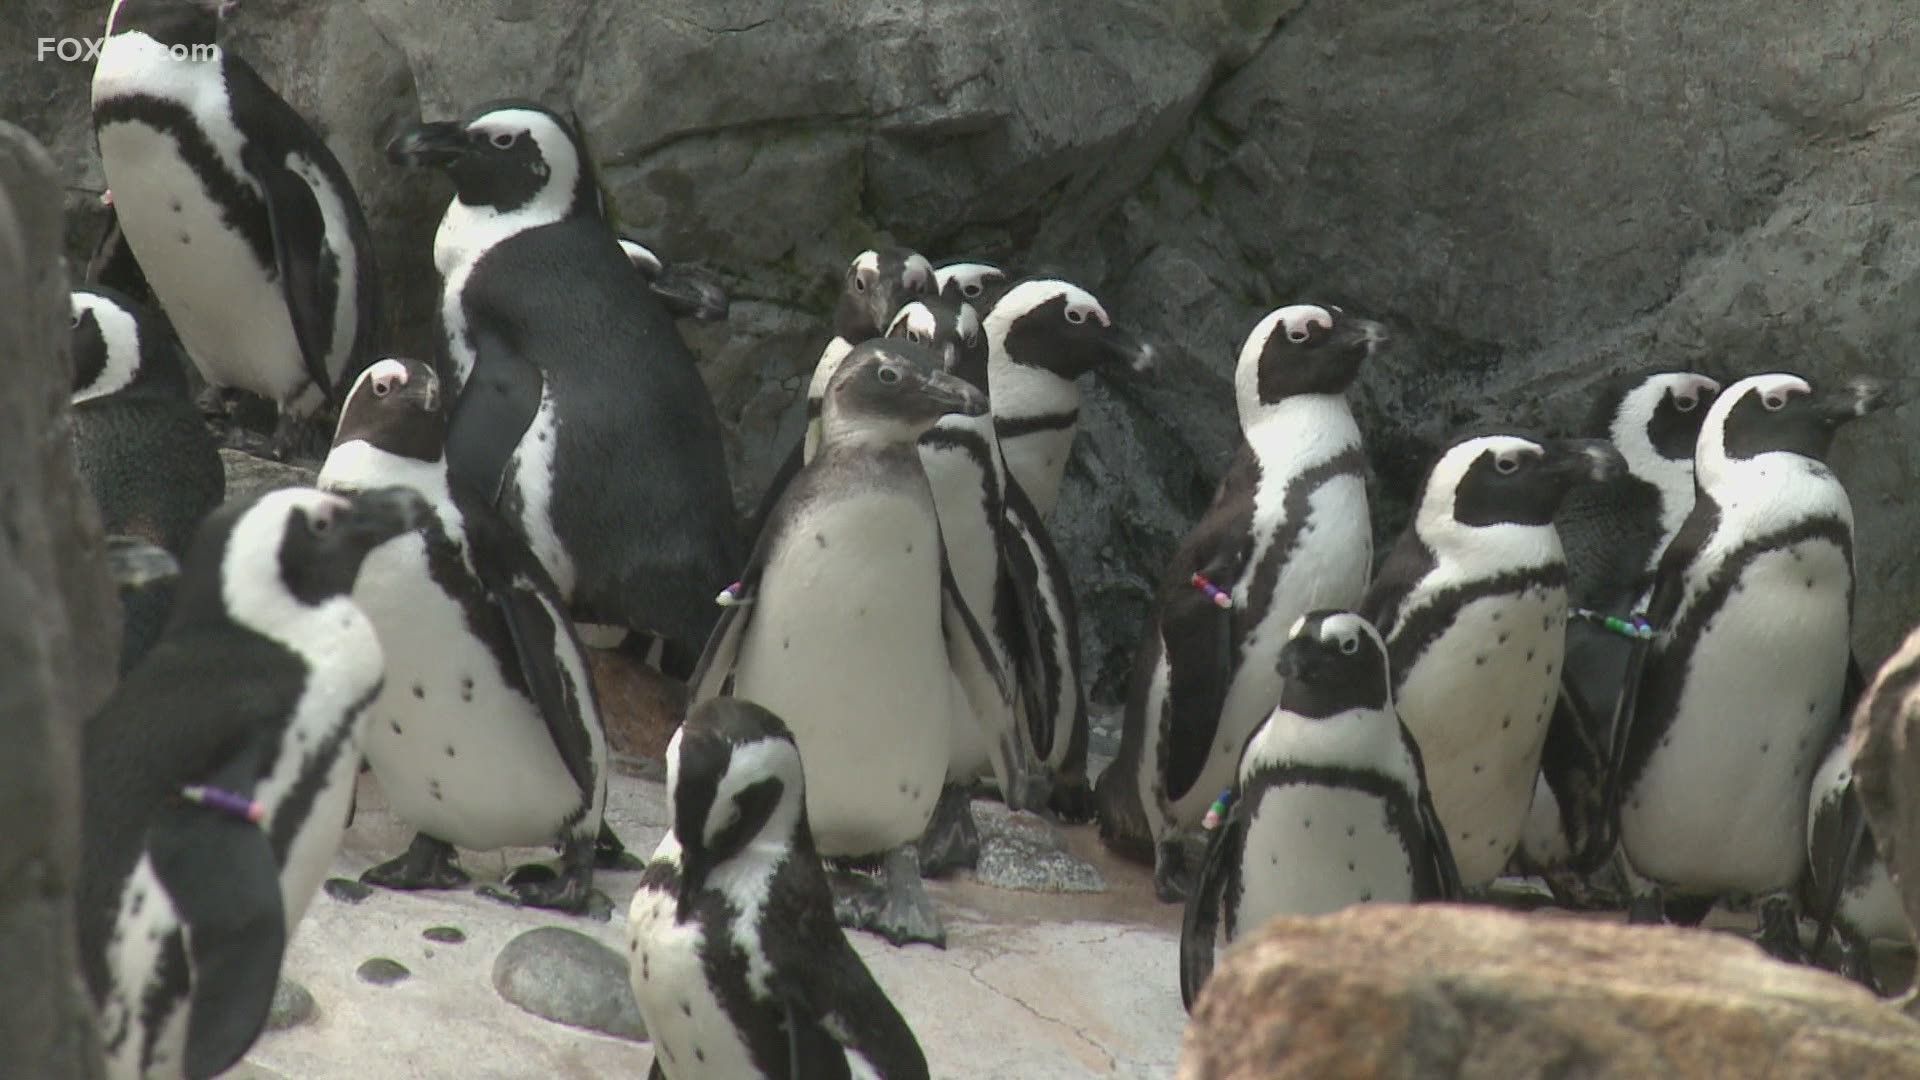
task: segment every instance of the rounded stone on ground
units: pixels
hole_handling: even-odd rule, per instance
[[[374,891],[373,887],[347,878],[336,877],[327,879],[323,885],[323,891],[330,897],[338,901],[351,904],[358,904],[372,895]]]
[[[384,986],[397,984],[411,977],[411,971],[403,965],[389,958],[380,957],[370,959],[362,963],[356,971],[357,976],[363,981]]]
[[[310,992],[299,983],[287,978],[281,978],[276,985],[265,1027],[269,1031],[283,1030],[308,1021],[315,1013],[315,1002]]]
[[[465,934],[460,928],[449,926],[436,926],[425,929],[422,935],[426,940],[447,944],[461,944],[467,939]]]
[[[997,802],[974,800],[974,813],[981,841],[980,857],[974,875],[977,882],[1000,888],[1027,892],[1096,893],[1108,891],[1107,882],[1097,868],[1066,851],[1059,831],[1041,819],[1027,814],[1016,814]]]
[[[557,1023],[590,1030],[632,1041],[647,1041],[647,1032],[631,992],[627,962],[619,953],[576,931],[552,925],[528,930],[507,943],[493,965],[493,983],[503,999],[529,1013]]]

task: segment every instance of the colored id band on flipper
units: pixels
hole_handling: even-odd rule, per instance
[[[1638,613],[1624,619],[1583,608],[1574,608],[1570,611],[1575,616],[1592,622],[1611,632],[1627,638],[1639,640],[1648,640],[1655,636],[1655,631],[1651,623]]]
[[[1232,597],[1213,583],[1203,574],[1197,572],[1192,575],[1191,584],[1210,598],[1216,607],[1226,610],[1230,609],[1235,605]]]
[[[181,789],[181,795],[189,801],[252,823],[257,824],[264,818],[264,807],[260,802],[224,789],[208,786],[188,786]]]
[[[1203,817],[1202,826],[1204,830],[1209,831],[1217,828],[1232,801],[1232,792],[1230,788],[1222,791],[1212,803]]]
[[[736,581],[719,592],[714,599],[717,606],[726,607],[736,606],[751,602],[743,597],[744,587],[742,582]]]

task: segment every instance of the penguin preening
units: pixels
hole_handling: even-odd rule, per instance
[[[744,556],[714,405],[669,312],[650,292],[634,288],[634,268],[606,222],[578,133],[550,110],[531,102],[505,101],[478,106],[464,121],[420,123],[389,144],[390,159],[446,171],[456,189],[435,238],[435,260],[442,277],[441,389],[452,398],[446,454],[453,479],[492,501],[528,542],[579,620],[656,633],[694,653],[714,623],[711,594],[734,576]]]
[[[742,579],[722,593],[723,614],[690,683],[690,703],[730,693],[774,710],[791,728],[808,770],[807,807],[816,846],[827,857],[884,858],[884,896],[853,896],[846,917],[892,941],[944,942],[944,930],[921,884],[915,842],[925,830],[946,777],[955,711],[988,716],[1007,705],[985,699],[1010,694],[980,627],[952,584],[935,508],[915,443],[945,413],[983,414],[986,399],[968,384],[936,370],[926,350],[899,341],[871,341],[854,348],[826,388],[821,452],[801,470],[775,507]]]
[[[590,907],[595,859],[616,860],[622,849],[603,824],[608,766],[605,730],[586,662],[556,590],[522,539],[481,499],[450,482],[444,455],[445,410],[436,375],[422,362],[389,357],[369,366],[347,395],[334,446],[318,476],[319,487],[344,492],[404,484],[424,496],[429,510],[418,528],[382,544],[367,556],[352,595],[380,634],[387,661],[387,683],[372,705],[363,751],[395,814],[419,831],[406,854],[364,872],[361,881],[399,889],[459,887],[469,879],[456,864],[455,847],[483,850],[557,843],[564,849],[557,877],[509,875],[505,888],[481,892],[513,903],[583,913]]]
[[[284,457],[311,431],[307,424],[368,361],[378,320],[375,260],[364,215],[345,171],[318,135],[239,55],[215,44],[224,0],[114,0],[92,82],[92,115],[117,227],[194,365],[211,386],[246,390],[274,402],[281,420],[270,449]]]
[[[1634,918],[1646,920],[1654,897],[1706,903],[1733,892],[1762,900],[1762,944],[1778,956],[1801,956],[1791,894],[1807,866],[1807,811],[1814,774],[1845,726],[1851,657],[1850,634],[1854,590],[1853,513],[1846,491],[1824,460],[1839,427],[1888,403],[1886,384],[1863,377],[1820,391],[1795,374],[1771,373],[1743,378],[1717,397],[1703,423],[1695,455],[1696,498],[1686,522],[1662,556],[1647,617],[1655,632],[1615,741],[1620,842],[1633,868],[1654,885],[1654,894],[1635,897]]]
[[[216,445],[191,400],[184,365],[166,325],[144,307],[103,286],[73,290],[71,336],[74,376],[71,399],[74,450],[79,473],[96,501],[106,534],[143,540],[183,560],[200,523],[224,500],[224,472]],[[129,671],[158,638],[171,605],[171,584],[156,581],[151,587],[122,590],[123,627],[120,671]]]
[[[1283,680],[1278,704],[1247,743],[1225,817],[1214,825],[1205,864],[1188,899],[1180,941],[1182,1002],[1190,1009],[1212,966],[1215,926],[1223,914],[1226,941],[1235,940],[1241,928],[1256,928],[1277,915],[1318,915],[1366,902],[1402,903],[1459,898],[1463,891],[1446,835],[1429,794],[1419,748],[1395,712],[1385,644],[1369,622],[1353,612],[1321,610],[1297,618],[1276,658]]]
[[[833,898],[808,825],[806,771],[795,739],[778,717],[750,701],[720,696],[693,708],[667,749],[667,799],[672,820],[634,895],[628,918],[628,976],[654,1049],[653,1078],[851,1076],[904,1080],[927,1077],[929,1068],[912,1032],[835,922]]]
[[[1248,738],[1271,710],[1283,687],[1276,659],[1294,622],[1311,609],[1357,606],[1370,576],[1372,543],[1361,436],[1344,395],[1365,362],[1387,338],[1381,325],[1330,306],[1297,303],[1271,311],[1249,332],[1236,361],[1235,390],[1243,438],[1209,508],[1180,546],[1160,584],[1130,686],[1119,752],[1095,790],[1103,840],[1135,857],[1151,851],[1157,894],[1168,902],[1184,896],[1188,876],[1179,833],[1197,827],[1216,795],[1231,784]]]
[[[383,656],[373,627],[348,596],[367,551],[416,526],[425,508],[418,494],[386,488],[350,498],[291,487],[227,503],[204,523],[178,578],[173,614],[160,640],[86,725],[82,742],[82,854],[75,904],[82,971],[97,1009],[102,1041],[113,1077],[211,1077],[244,1055],[267,1017],[285,945],[340,843],[359,756],[360,727],[383,678]]]
[[[675,318],[692,318],[700,321],[713,322],[726,320],[730,306],[728,294],[719,284],[679,263],[665,261],[647,245],[636,239],[622,236],[619,243],[629,260],[645,279],[652,293]]]
[[[1510,433],[1459,437],[1443,451],[1423,482],[1412,520],[1381,567],[1361,609],[1387,641],[1398,712],[1420,746],[1434,803],[1444,824],[1465,888],[1484,888],[1503,870],[1520,840],[1535,790],[1547,725],[1558,693],[1568,613],[1566,560],[1552,519],[1568,490],[1581,483],[1608,480],[1624,468],[1618,452],[1601,440],[1537,441]]]

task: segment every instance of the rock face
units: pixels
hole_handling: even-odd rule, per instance
[[[1182,1051],[1179,1080],[1355,1075],[1434,1078],[1462,1076],[1545,1077],[1920,1075],[1920,1027],[1839,976],[1770,960],[1749,942],[1718,932],[1643,927],[1461,907],[1362,906],[1327,918],[1279,918],[1228,949],[1197,1001]]]
[[[671,0],[635,6],[598,0],[500,0],[453,9],[429,0],[248,0],[228,40],[323,131],[364,194],[389,290],[390,351],[422,352],[431,323],[430,239],[447,194],[433,177],[388,167],[379,150],[400,125],[511,93],[578,110],[620,218],[670,257],[713,267],[737,301],[728,326],[687,330],[727,423],[740,501],[750,502],[799,429],[803,381],[826,336],[831,294],[851,254],[878,242],[1065,270],[1172,354],[1157,386],[1091,385],[1054,530],[1076,578],[1096,699],[1119,698],[1155,574],[1210,496],[1235,439],[1228,378],[1241,338],[1268,307],[1320,297],[1389,321],[1398,342],[1355,391],[1374,466],[1378,532],[1386,546],[1433,446],[1455,427],[1486,421],[1560,430],[1578,423],[1589,384],[1618,365],[1683,364],[1725,374],[1785,365],[1819,378],[1856,370],[1894,374],[1920,341],[1920,76],[1908,0],[1823,5],[1757,0],[1706,6],[1620,0],[1602,17],[1565,5],[1517,19],[1507,9],[1376,0],[1319,5],[1299,0],[1111,0],[1092,21],[1070,6],[961,0],[930,6],[886,0]],[[34,61],[36,36],[97,35],[105,7],[24,0],[26,37],[0,52],[0,115],[18,116],[53,147],[71,190],[73,252],[92,243],[100,175],[85,115],[88,65]],[[1898,498],[1920,471],[1920,451],[1884,416],[1846,439],[1836,461],[1859,511],[1862,654],[1883,656],[1920,596],[1920,564],[1895,558],[1915,513]]]
[[[0,754],[0,882],[0,971],[0,1058],[21,1075],[86,1078],[100,1075],[100,1060],[75,955],[72,905],[79,841],[79,730],[113,687],[120,615],[104,571],[101,527],[75,470],[68,430],[67,286],[60,261],[61,204],[52,163],[32,137],[0,121],[0,296],[6,297],[7,316],[0,319],[0,613],[0,731],[6,732],[6,751]]]

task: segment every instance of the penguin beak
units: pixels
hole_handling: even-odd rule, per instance
[[[1834,429],[1878,410],[1899,405],[1903,396],[1896,385],[1888,380],[1863,375],[1846,379],[1837,387],[1821,395],[1815,407],[1828,429]]]
[[[456,122],[421,122],[404,131],[387,145],[386,154],[391,163],[404,166],[444,168],[453,165],[471,152],[471,145],[464,127]]]
[[[1156,365],[1159,355],[1153,345],[1114,325],[1104,328],[1099,340],[1100,348],[1112,362],[1123,365],[1135,376],[1151,382],[1157,375]]]
[[[677,319],[689,317],[702,321],[715,322],[726,320],[731,301],[724,289],[695,272],[683,268],[673,263],[664,263],[650,282],[651,290]]]
[[[1586,439],[1564,439],[1546,443],[1546,464],[1549,469],[1574,483],[1589,482],[1607,482],[1625,473],[1625,462],[1615,447],[1608,440]]]
[[[944,413],[956,413],[966,416],[983,416],[989,411],[987,396],[965,381],[947,373],[935,371],[924,374],[923,394],[942,408]]]
[[[363,552],[372,550],[388,540],[414,530],[427,518],[429,509],[423,497],[410,487],[390,486],[362,492],[351,497],[349,511],[337,520],[336,531],[343,543],[350,544]]]
[[[106,556],[110,574],[121,591],[134,591],[178,576],[181,568],[171,554],[137,536],[114,535],[106,537]]]
[[[1334,347],[1344,352],[1350,349],[1364,349],[1366,356],[1371,357],[1384,349],[1391,339],[1387,329],[1383,324],[1372,320],[1342,316],[1331,338],[1324,347]]]

